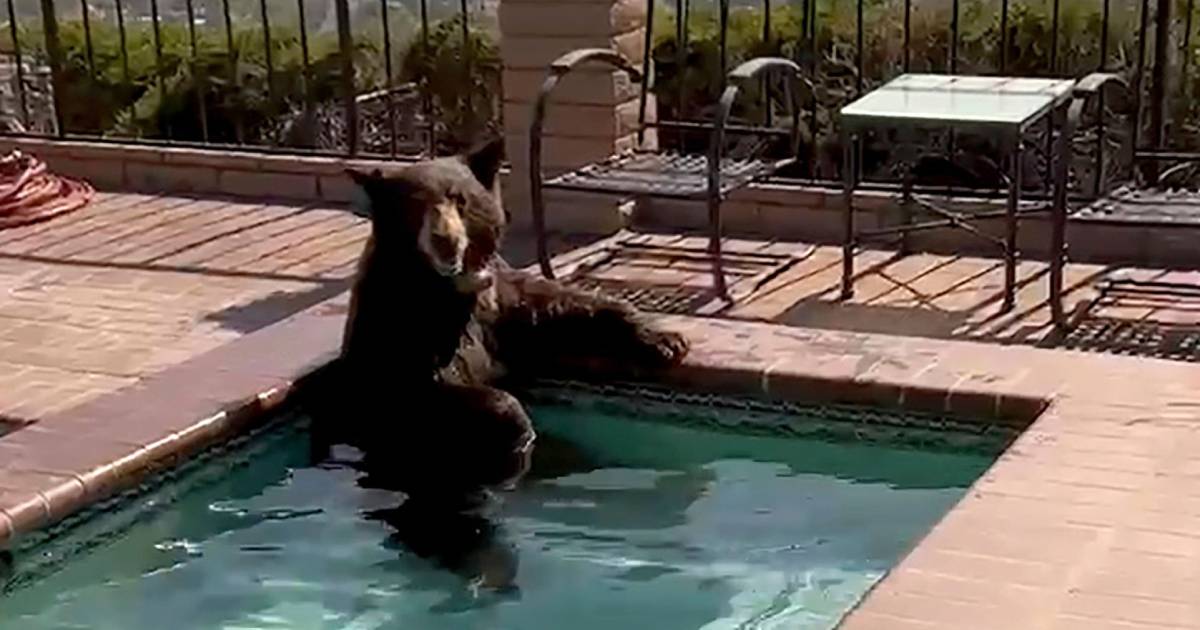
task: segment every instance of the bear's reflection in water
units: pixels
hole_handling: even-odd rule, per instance
[[[458,497],[459,501],[449,502],[436,497],[410,496],[397,507],[374,511],[367,517],[386,523],[393,531],[386,544],[425,560],[464,579],[472,595],[484,591],[509,597],[520,595],[517,580],[519,560],[515,545],[506,538],[503,526],[492,513],[496,499],[482,492],[472,497]]]
[[[406,588],[441,590],[449,588],[449,598],[434,607],[440,610],[465,610],[520,596],[519,553],[501,518],[502,506],[538,520],[613,531],[669,529],[685,522],[687,510],[711,482],[713,473],[695,462],[682,463],[669,474],[659,475],[651,487],[599,488],[563,481],[600,470],[628,466],[620,440],[611,440],[613,449],[584,447],[571,437],[543,431],[534,438],[531,426],[523,433],[524,447],[514,450],[510,430],[517,422],[511,418],[506,429],[493,426],[490,433],[472,422],[471,430],[446,418],[419,429],[420,439],[410,431],[377,432],[372,439],[355,443],[362,458],[352,465],[363,472],[358,485],[403,493],[401,504],[371,511],[365,517],[388,525],[392,532],[384,545],[398,552],[397,571],[411,578],[419,575],[420,584],[409,582]],[[413,561],[442,571],[412,573]],[[571,505],[598,505],[604,509],[573,509]]]

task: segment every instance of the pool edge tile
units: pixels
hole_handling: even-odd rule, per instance
[[[328,326],[335,323],[340,335],[340,320],[313,314],[337,296],[282,321],[165,369],[127,387],[54,413],[32,428],[6,435],[5,445],[23,456],[11,469],[53,475],[68,480],[32,489],[30,494],[0,505],[5,539],[10,542],[60,520],[81,509],[136,485],[140,480],[260,423],[298,394],[298,385],[337,358]],[[259,353],[254,363],[242,364],[247,351],[286,340],[288,350],[272,365],[275,355]],[[125,439],[109,439],[115,424],[140,423]],[[159,414],[147,414],[147,409],[160,409]]]
[[[87,491],[79,477],[73,477],[68,480],[39,493],[47,505],[49,522],[56,522],[87,505],[88,501]]]
[[[45,499],[40,493],[35,491],[26,494],[16,501],[3,506],[0,510],[9,520],[13,533],[13,540],[25,533],[36,530],[50,524],[50,509]]]

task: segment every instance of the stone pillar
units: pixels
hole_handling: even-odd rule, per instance
[[[646,19],[646,0],[501,0],[499,8],[504,95],[504,119],[508,158],[514,170],[505,183],[505,200],[512,214],[514,231],[530,230],[528,132],[534,103],[551,62],[562,54],[580,48],[599,47],[616,49],[634,64],[642,64]],[[624,73],[612,71],[604,66],[581,66],[560,82],[551,99],[544,129],[543,168],[548,176],[589,163],[635,145],[639,110],[639,85],[630,81]],[[554,231],[578,233],[607,233],[621,227],[621,212],[613,199],[547,192],[547,226]],[[647,108],[650,121],[655,109],[652,95]]]

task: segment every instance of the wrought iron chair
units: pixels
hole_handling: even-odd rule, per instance
[[[1189,230],[1194,234],[1200,229],[1200,164],[1193,156],[1181,155],[1178,163],[1158,173],[1149,187],[1141,187],[1135,181],[1113,189],[1111,180],[1121,176],[1132,177],[1138,154],[1133,133],[1125,141],[1124,159],[1107,161],[1104,154],[1105,136],[1102,127],[1099,134],[1092,184],[1094,201],[1071,214],[1070,223],[1127,227],[1135,231],[1147,228]],[[1095,295],[1077,313],[1073,321],[1065,322],[1060,328],[1068,343],[1094,342],[1104,335],[1089,329],[1083,320],[1100,305],[1122,296],[1194,298],[1200,295],[1200,286],[1185,282],[1137,278],[1121,268],[1103,275],[1094,285]],[[1123,97],[1133,98],[1131,86],[1120,76],[1108,73],[1095,73],[1082,79],[1076,87],[1071,116],[1073,125],[1081,121],[1086,105],[1097,103],[1099,122],[1103,125],[1103,88],[1111,86],[1118,88]],[[1140,233],[1131,238],[1144,238]],[[1162,336],[1155,332],[1150,337]]]
[[[708,252],[712,259],[713,286],[717,296],[731,302],[722,259],[721,203],[730,193],[795,162],[799,153],[802,95],[813,96],[812,86],[794,61],[766,56],[747,61],[729,73],[712,122],[679,121],[647,122],[646,110],[651,79],[616,51],[605,49],[583,49],[567,53],[552,63],[536,103],[529,132],[531,204],[540,269],[546,277],[555,278],[547,241],[544,191],[551,190],[581,192],[625,198],[707,201]],[[631,80],[640,84],[638,147],[547,179],[542,170],[543,129],[549,98],[561,79],[578,66],[588,63],[604,64],[627,74]],[[790,108],[791,130],[773,126],[769,96],[763,125],[731,123],[733,107],[744,89],[759,80],[765,88],[771,76],[783,76],[784,99]],[[650,128],[709,133],[707,156],[680,150],[661,151],[646,147],[646,131]],[[788,156],[774,159],[765,155],[771,138],[789,138]],[[652,38],[650,34],[654,1],[650,1],[644,57],[650,64]],[[727,26],[728,0],[721,0],[722,34]],[[726,149],[727,137],[736,134],[743,139],[730,150]],[[722,66],[726,53],[722,46]]]

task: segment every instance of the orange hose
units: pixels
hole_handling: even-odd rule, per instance
[[[90,202],[95,191],[88,183],[56,175],[50,172],[45,163],[33,156],[14,151],[8,155],[0,157],[0,229],[25,225],[46,220],[81,208]]]

